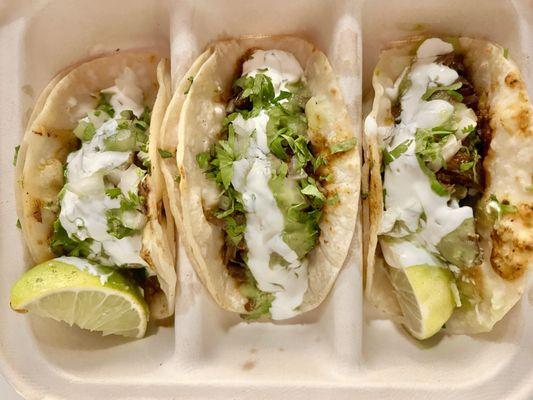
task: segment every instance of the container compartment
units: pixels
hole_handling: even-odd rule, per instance
[[[513,388],[524,384],[532,377],[533,367],[531,361],[532,347],[530,339],[532,333],[531,314],[533,303],[527,291],[520,302],[490,333],[468,336],[452,336],[441,333],[431,339],[421,342],[412,339],[406,331],[385,319],[369,304],[365,304],[365,321],[363,339],[363,357],[369,380],[380,382],[386,376],[388,386],[401,388],[408,382],[411,391],[421,394],[446,389],[448,396],[466,395],[466,398],[511,398]],[[422,35],[467,36],[487,39],[509,48],[509,54],[519,65],[528,85],[530,96],[533,92],[530,52],[531,40],[532,3],[516,1],[487,0],[482,2],[463,0],[418,2],[409,0],[366,0],[363,5],[362,15],[363,37],[363,98],[365,109],[369,109],[373,97],[372,84],[372,74],[380,52],[389,42]],[[511,366],[522,365],[519,369]]]
[[[297,380],[311,382],[330,379],[341,372],[355,373],[359,362],[361,322],[362,318],[358,238],[356,234],[353,251],[328,299],[317,309],[288,321],[249,323],[243,322],[238,315],[220,310],[199,282],[183,252],[180,258],[180,287],[177,301],[176,332],[176,361],[184,368],[194,365],[198,372],[219,380],[256,380],[289,382]],[[173,81],[179,80],[192,61],[208,44],[217,39],[249,35],[290,34],[302,37],[312,42],[327,54],[339,76],[341,85],[349,104],[351,114],[359,132],[360,120],[360,81],[358,74],[360,67],[360,38],[356,10],[351,2],[337,1],[326,3],[322,1],[290,2],[276,0],[266,3],[262,1],[202,1],[184,1],[181,6],[175,8],[171,21],[171,42]]]

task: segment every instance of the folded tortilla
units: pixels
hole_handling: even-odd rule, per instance
[[[252,49],[277,49],[292,53],[304,69],[306,81],[312,96],[320,97],[328,114],[319,129],[308,129],[308,135],[312,143],[319,143],[327,147],[343,141],[354,139],[355,134],[332,69],[325,55],[308,42],[294,37],[261,37],[217,42],[208,49],[193,66],[176,92],[165,118],[164,140],[178,136],[173,144],[177,151],[177,176],[170,172],[166,173],[170,193],[174,193],[175,204],[172,208],[176,220],[182,221],[179,226],[181,240],[200,279],[216,302],[224,309],[243,314],[249,313],[245,308],[246,298],[240,293],[234,280],[229,274],[222,257],[224,241],[222,229],[207,220],[206,211],[219,194],[216,184],[207,178],[197,162],[196,155],[207,150],[216,142],[221,131],[226,108],[234,80],[238,77],[243,57]],[[354,149],[330,158],[328,166],[334,178],[324,186],[331,195],[337,193],[339,201],[334,205],[326,205],[320,223],[320,235],[316,246],[307,256],[308,262],[309,285],[298,312],[308,311],[318,306],[327,296],[346,258],[355,228],[357,214],[360,176],[358,152]]]
[[[147,222],[142,232],[141,256],[157,276],[161,291],[150,295],[151,315],[158,320],[173,315],[176,282],[175,261],[176,248],[175,226],[171,212],[167,207],[168,202],[158,154],[160,129],[164,113],[170,100],[170,76],[168,62],[155,53],[126,52],[89,61],[62,72],[47,86],[37,101],[22,142],[17,160],[16,171],[16,195],[19,219],[27,247],[34,262],[39,263],[55,257],[50,247],[50,241],[59,206],[58,195],[64,184],[63,166],[69,153],[78,149],[79,141],[73,132],[80,118],[84,117],[86,112],[94,108],[97,102],[95,95],[102,90],[114,85],[115,79],[127,68],[131,69],[137,77],[145,102],[152,110],[149,132],[149,146],[148,151],[151,163],[151,171],[142,184],[147,193],[145,203]]]
[[[485,185],[482,197],[474,209],[474,216],[482,250],[482,261],[470,269],[468,274],[479,297],[474,304],[463,304],[455,309],[444,330],[451,333],[474,333],[490,331],[520,299],[526,287],[526,271],[531,268],[533,252],[533,193],[532,189],[533,141],[533,110],[517,65],[507,57],[507,51],[492,43],[482,40],[466,38],[453,38],[448,41],[453,43],[456,52],[463,55],[467,73],[479,99],[479,110],[478,115],[482,115],[490,132],[490,144],[483,162]],[[363,192],[367,193],[367,198],[363,203],[364,231],[365,296],[377,307],[399,322],[405,322],[402,312],[389,279],[389,267],[384,260],[378,240],[378,235],[384,208],[382,191],[383,185],[380,169],[383,161],[381,149],[383,145],[380,134],[394,125],[390,99],[387,95],[404,69],[410,65],[420,40],[416,39],[395,43],[382,53],[373,75],[373,86],[375,94],[372,109],[365,122],[365,164],[363,168]],[[504,215],[493,223],[487,223],[482,214],[491,196],[506,200],[516,207],[516,211]]]

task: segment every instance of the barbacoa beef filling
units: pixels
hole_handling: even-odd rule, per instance
[[[451,159],[446,162],[435,174],[436,178],[456,199],[460,200],[460,205],[474,205],[484,188],[484,175],[482,165],[483,156],[490,143],[490,132],[485,114],[479,107],[479,99],[471,82],[468,77],[468,72],[464,64],[463,56],[455,51],[438,57],[435,62],[446,66],[455,70],[459,74],[458,82],[460,87],[452,91],[437,91],[426,100],[440,99],[458,101],[474,111],[478,120],[476,128],[470,132],[468,136],[462,140],[462,146]],[[391,111],[395,120],[399,122],[401,111],[400,100],[393,104]],[[400,87],[401,94],[409,84],[406,79]],[[435,135],[435,139],[438,143],[439,138]]]

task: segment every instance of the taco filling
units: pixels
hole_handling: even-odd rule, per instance
[[[135,73],[126,67],[113,86],[98,93],[98,102],[96,108],[87,112],[86,116],[79,120],[74,133],[80,141],[80,149],[69,154],[64,167],[65,183],[59,195],[60,213],[53,226],[53,235],[50,243],[53,253],[59,256],[70,256],[82,258],[101,265],[120,268],[135,268],[150,271],[146,262],[140,255],[142,230],[146,224],[145,207],[142,184],[150,168],[147,150],[151,110],[143,104],[143,93],[137,82]]]
[[[326,200],[327,194],[321,183],[328,180],[326,162],[320,148],[311,145],[307,134],[308,126],[305,111],[310,95],[307,89],[303,69],[293,54],[279,50],[256,50],[249,53],[242,65],[242,75],[233,82],[232,96],[228,103],[225,121],[218,140],[207,152],[196,154],[196,160],[209,179],[215,180],[220,193],[216,207],[207,211],[209,222],[222,227],[225,241],[223,259],[230,275],[247,301],[245,305],[246,318],[254,319],[265,316],[275,319],[285,319],[296,315],[308,288],[308,253],[316,247],[320,233],[319,222]]]
[[[418,48],[413,61],[398,78],[387,94],[392,100],[391,112],[395,120],[394,125],[382,135],[382,169],[384,208],[378,240],[384,257],[391,270],[393,286],[396,271],[412,267],[441,268],[452,272],[440,274],[438,279],[449,282],[455,305],[448,308],[434,328],[438,330],[451,315],[455,306],[475,306],[475,287],[469,284],[469,275],[481,259],[479,239],[474,218],[475,205],[484,191],[482,160],[490,139],[483,134],[483,119],[478,107],[478,99],[463,63],[463,56],[454,51],[453,45],[435,37],[424,41]],[[400,305],[406,315],[408,306],[400,299]]]

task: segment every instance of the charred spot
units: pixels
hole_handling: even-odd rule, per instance
[[[37,135],[42,136],[43,136],[43,133],[38,131],[33,131],[31,132]]]
[[[166,221],[166,211],[164,205],[162,201],[160,201],[159,203],[158,201],[157,212],[157,217],[158,221],[160,224],[164,224]]]
[[[149,250],[144,247],[144,244],[141,248],[140,254],[141,258],[145,260],[148,265],[153,269],[154,269],[155,263],[154,263]]]
[[[40,223],[42,223],[42,204],[41,200],[37,199],[33,201],[35,202],[34,203],[32,209],[32,215],[35,220]]]
[[[144,197],[146,199],[149,194],[151,190],[151,184],[150,179],[143,179],[140,185],[139,186],[139,195]]]
[[[517,212],[512,215],[505,216],[497,224],[491,234],[493,245],[491,255],[491,263],[494,270],[501,278],[510,281],[518,279],[522,277],[528,269],[530,262],[531,254],[533,254],[533,242],[529,233],[533,224],[533,206],[526,204],[519,204]]]
[[[514,72],[511,72],[505,76],[505,84],[511,88],[521,88],[524,86],[520,79],[519,78],[518,74]]]
[[[527,108],[522,108],[519,112],[517,116],[519,130],[524,133],[525,133],[529,126],[531,111]]]

